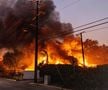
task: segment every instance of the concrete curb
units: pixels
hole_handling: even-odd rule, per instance
[[[39,86],[49,87],[50,88],[54,88],[60,90],[71,90],[73,89],[68,89],[64,88],[51,85],[48,85],[36,83],[29,83],[31,84]]]
[[[34,86],[38,85],[36,86],[42,86],[46,87],[53,88],[60,90],[71,90],[73,89],[68,89],[64,88],[51,85],[47,85],[38,83],[29,82],[29,80],[26,81],[31,85],[36,85]],[[13,79],[8,79],[6,80],[13,81],[18,81]],[[24,82],[26,82],[25,80]]]

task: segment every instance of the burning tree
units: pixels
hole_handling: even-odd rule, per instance
[[[20,60],[21,60],[22,53],[16,50],[13,51],[15,52],[7,52],[3,57],[3,63],[5,66],[5,68],[6,66],[8,70],[11,70],[16,72],[18,69]]]
[[[104,45],[99,45],[98,41],[89,39],[88,39],[84,42],[85,48],[85,54],[87,57],[89,63],[93,63],[99,65],[108,64],[108,56],[107,58],[108,52],[108,46]]]

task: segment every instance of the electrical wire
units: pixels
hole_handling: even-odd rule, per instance
[[[96,23],[101,21],[106,20],[108,19],[108,17],[107,17],[100,19],[86,24],[75,27],[74,29],[80,28],[86,26]]]
[[[76,4],[82,0],[77,0],[65,6],[61,9],[61,11],[67,8],[68,7],[69,7]]]
[[[97,31],[103,30],[107,28],[108,28],[108,27],[103,27],[101,28],[100,28],[92,30],[85,31],[84,33],[87,33]]]
[[[108,19],[108,17],[107,17],[97,20],[94,21],[83,25],[78,26],[72,29],[75,30],[79,28],[83,28],[81,27],[85,28],[83,27],[94,24]],[[70,33],[73,33],[77,31],[68,31],[70,32],[63,31],[62,33],[61,31],[60,35],[67,35]],[[54,37],[58,35],[59,35],[59,34],[55,33],[54,32],[53,36],[52,36],[49,34],[48,37],[51,36],[52,38],[54,35]]]
[[[58,34],[55,34],[55,36],[51,36],[51,35],[46,38],[48,41],[48,39],[52,39],[56,38],[61,37],[72,34],[73,33],[79,32],[92,28],[103,25],[108,23],[108,21],[104,22],[90,26],[80,29],[75,31],[62,33]],[[44,37],[44,39],[45,39],[45,38]]]

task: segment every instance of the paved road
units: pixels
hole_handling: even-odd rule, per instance
[[[0,79],[0,90],[63,90],[60,88],[56,88],[49,86],[41,85],[32,83],[31,81],[17,81],[9,79],[1,78]]]

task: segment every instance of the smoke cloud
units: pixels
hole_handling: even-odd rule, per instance
[[[4,48],[10,48],[14,50],[16,49],[22,52],[23,54],[27,61],[26,62],[30,60],[27,59],[30,54],[33,49],[32,54],[34,50],[34,46],[32,46],[32,48],[29,48],[30,50],[28,50],[28,46],[29,47],[31,47],[31,43],[33,45],[34,45],[35,36],[38,35],[39,39],[39,49],[44,49],[46,46],[46,44],[49,39],[49,38],[56,37],[62,39],[65,37],[58,37],[58,34],[69,32],[72,32],[73,30],[71,24],[67,23],[61,23],[59,17],[59,13],[55,11],[55,6],[52,0],[41,0],[40,4],[39,5],[39,26],[38,34],[35,35],[36,29],[36,6],[36,2],[32,2],[32,0],[1,0],[0,3],[0,48],[6,47]],[[28,62],[26,66],[30,64],[30,62]],[[25,62],[25,60],[23,59],[22,63]],[[28,52],[29,54],[27,54]]]
[[[81,46],[80,39],[76,40],[78,39],[76,37],[72,35],[69,38],[61,34],[70,33],[68,32],[73,32],[73,30],[72,25],[69,23],[63,23],[60,21],[59,14],[57,11],[55,11],[56,6],[54,4],[52,0],[39,0],[41,1],[39,4],[39,14],[38,12],[39,20],[39,26],[38,34],[36,32],[36,8],[36,2],[32,2],[31,0],[1,0],[0,3],[0,48],[4,48],[13,49],[15,52],[16,48],[22,55],[20,55],[21,57],[19,61],[21,67],[28,67],[32,62],[34,58],[32,58],[34,54],[34,50],[35,40],[36,35],[38,35],[39,38],[38,42],[39,46],[39,52],[40,50],[44,50],[48,51],[50,47],[51,48],[51,52],[50,53],[48,52],[50,59],[53,58],[52,60],[56,60],[55,56],[59,56],[57,58],[64,60],[71,60],[68,62],[75,63],[71,61],[74,59],[77,64],[77,60],[76,59],[81,59],[82,57],[81,50]],[[85,43],[84,41],[85,48],[85,52],[86,58],[87,58],[89,63],[94,63],[91,61],[95,60],[94,62],[98,64],[98,62],[101,63],[105,61],[106,64],[106,61],[104,60],[108,60],[107,56],[108,48],[107,46],[100,46],[92,41],[88,40]],[[61,42],[57,41],[56,39],[59,39],[63,41]],[[32,60],[31,62],[29,58],[33,59]],[[53,37],[57,37],[58,38],[53,38]],[[97,53],[98,51],[98,55],[96,55]],[[103,59],[101,58],[106,57]],[[94,54],[91,53],[94,52]],[[101,56],[104,55],[106,56]]]
[[[0,46],[10,47],[14,47],[25,46],[26,44],[30,44],[35,38],[36,24],[35,26],[36,11],[35,6],[36,8],[36,4],[29,0],[14,0],[14,3],[13,0],[2,0],[1,2],[0,0],[1,5],[0,6],[0,18],[1,16],[0,23],[0,40],[1,44]],[[38,32],[39,39],[44,40],[44,41],[48,39],[48,38],[52,36],[56,36],[56,35],[61,33],[66,32],[72,31],[72,28],[70,24],[64,24],[59,21],[59,17],[56,11],[55,10],[55,5],[54,5],[52,0],[42,0],[40,4],[39,5],[39,34]],[[9,4],[12,2],[13,2],[13,4]]]

